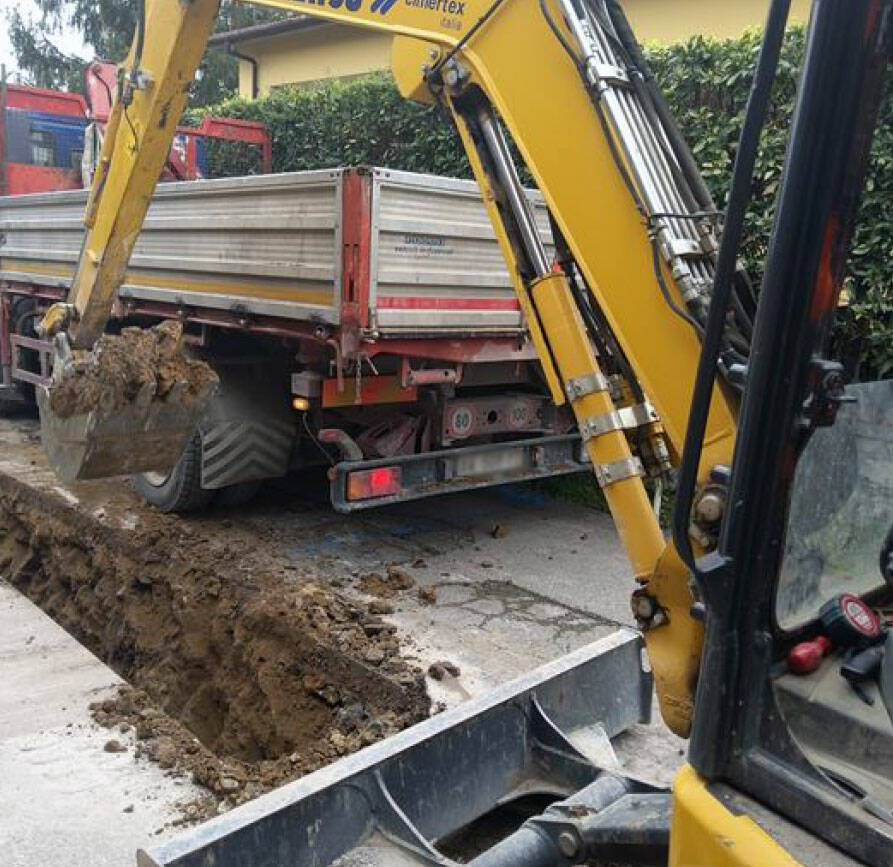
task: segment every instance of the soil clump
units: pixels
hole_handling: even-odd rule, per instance
[[[359,577],[359,589],[365,594],[383,599],[390,599],[395,597],[402,591],[408,590],[414,586],[415,582],[413,578],[403,570],[394,566],[390,566],[385,575],[375,572],[367,573]]]
[[[99,409],[107,415],[135,401],[145,387],[148,398],[156,400],[167,400],[178,383],[183,383],[179,398],[186,407],[192,407],[217,380],[217,376],[205,362],[188,358],[183,355],[182,324],[172,319],[147,329],[128,327],[116,335],[107,334],[100,337],[91,352],[75,352],[72,361],[63,371],[61,379],[49,386],[49,406],[58,417],[65,418]]]

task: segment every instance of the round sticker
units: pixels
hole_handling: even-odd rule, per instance
[[[460,437],[469,435],[473,427],[473,414],[470,408],[466,406],[460,406],[452,409],[449,418],[449,428],[454,436]]]

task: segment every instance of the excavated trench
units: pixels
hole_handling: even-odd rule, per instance
[[[114,528],[51,494],[0,474],[0,573],[127,681],[118,696],[93,706],[94,719],[115,730],[135,732],[139,752],[204,786],[211,795],[197,817],[243,801],[425,718],[430,708],[422,674],[404,661],[394,630],[363,605],[344,598],[317,582],[299,582],[277,573],[263,555],[163,516],[149,516],[131,531]]]

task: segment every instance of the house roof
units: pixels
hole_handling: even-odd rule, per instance
[[[282,20],[255,25],[223,32],[212,35],[208,44],[213,46],[232,45],[260,38],[264,38],[309,28],[325,23],[309,16],[303,15]]]

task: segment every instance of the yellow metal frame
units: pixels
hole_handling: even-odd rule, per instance
[[[686,765],[677,774],[674,784],[673,813],[671,827],[668,867],[798,867],[799,863],[748,816],[733,814],[708,791],[706,783],[691,766]]]
[[[88,230],[68,300],[70,306],[61,313],[56,307],[54,328],[70,316],[69,335],[72,347],[90,347],[104,330],[118,287],[122,283],[134,245],[149,206],[154,189],[165,162],[197,68],[218,13],[219,0],[150,0],[146,1],[145,37],[140,57],[136,58],[136,41],[121,71],[126,76],[137,64],[136,86],[129,106],[118,98],[110,115],[97,170],[88,201],[85,222]]]

